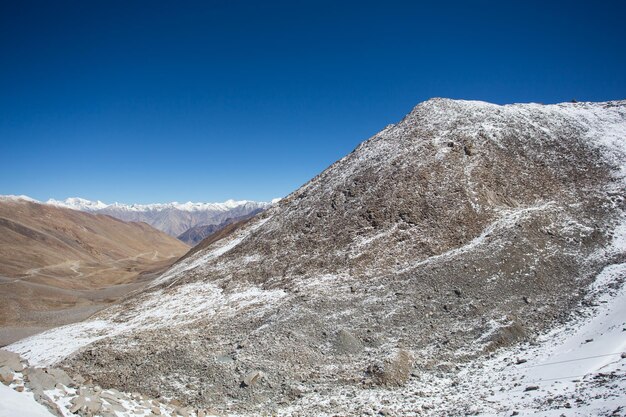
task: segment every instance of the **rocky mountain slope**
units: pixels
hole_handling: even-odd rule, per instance
[[[257,209],[246,215],[229,218],[218,224],[194,226],[178,236],[178,239],[191,246],[195,246],[196,245],[209,236],[223,229],[229,225],[235,223],[252,218],[254,216],[263,211],[262,209]]]
[[[69,198],[62,201],[48,199],[47,204],[100,214],[105,214],[125,221],[144,222],[170,235],[175,237],[196,226],[217,225],[231,218],[246,216],[272,206],[272,202],[238,201],[231,200],[221,203],[179,203],[175,202],[143,205],[139,204],[126,205],[117,203],[111,204],[106,204],[100,201],[95,202],[79,198]]]
[[[37,203],[20,198],[2,197],[0,201],[0,307],[0,344],[39,330],[85,318],[120,296],[143,285],[136,282],[147,273],[155,273],[169,266],[189,249],[187,245],[143,223],[127,223],[108,216],[91,214]]]
[[[523,379],[498,383],[478,376],[494,375],[500,364],[485,359],[522,353],[524,344],[541,343],[540,335],[571,324],[576,334],[561,343],[576,343],[586,334],[576,332],[575,315],[592,317],[589,307],[603,301],[614,307],[611,314],[619,316],[617,297],[625,279],[626,102],[496,105],[480,102],[433,99],[416,106],[402,121],[387,127],[272,208],[205,245],[169,269],[145,292],[78,324],[54,330],[9,346],[37,366],[57,365],[106,387],[153,397],[175,398],[184,405],[245,414],[274,413],[292,415],[431,415],[479,413],[512,413],[519,405],[567,412],[566,401],[547,401],[552,392],[547,379],[525,386]],[[595,414],[609,413],[626,389],[624,366],[611,368],[612,377],[594,378],[604,365],[597,363],[567,393],[586,387],[618,395],[616,400],[596,403]],[[498,388],[537,391],[526,403],[490,398]],[[606,349],[621,349],[626,342],[621,332]],[[547,347],[527,361],[546,361],[550,351]]]

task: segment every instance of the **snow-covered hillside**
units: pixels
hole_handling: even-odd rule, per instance
[[[624,349],[623,284],[626,259],[624,216],[626,206],[626,102],[495,105],[481,102],[435,99],[422,103],[397,124],[389,126],[290,195],[230,234],[171,267],[149,290],[82,323],[50,331],[9,346],[35,364],[62,366],[108,388],[176,398],[188,406],[241,414],[332,415],[439,415],[535,413],[564,415],[609,414],[624,404],[624,369],[620,350]]]

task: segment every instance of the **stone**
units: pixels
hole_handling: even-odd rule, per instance
[[[5,385],[9,385],[13,382],[14,378],[14,374],[12,370],[12,369],[7,366],[0,366],[0,382],[4,384]]]
[[[0,349],[0,366],[5,366],[16,372],[21,372],[24,368],[20,358],[19,354],[2,349]]]
[[[56,368],[47,368],[47,373],[53,377],[57,382],[68,387],[75,387],[76,385],[75,381],[70,378],[68,374],[64,370]]]
[[[337,349],[340,353],[351,354],[359,353],[363,348],[362,344],[356,337],[346,330],[344,328],[338,332],[337,337]]]
[[[374,382],[379,385],[392,386],[402,386],[407,382],[410,376],[414,360],[412,354],[406,350],[400,349],[393,355],[386,359],[383,365],[373,365],[369,367],[367,373],[370,374]]]
[[[33,390],[42,390],[40,391],[50,390],[54,388],[57,382],[54,376],[48,373],[45,369],[41,368],[28,368],[27,378],[29,383],[30,388]]]
[[[157,416],[161,415],[161,412],[159,407],[153,406],[150,409],[153,415],[157,415]]]
[[[108,391],[104,391],[100,393],[100,396],[101,398],[114,403],[121,404],[121,399],[113,393]]]
[[[71,400],[70,403],[71,404],[70,411],[72,413],[76,413],[84,407],[86,402],[86,398],[84,396],[80,395]]]
[[[539,388],[539,387],[535,385],[530,385],[532,386],[527,386],[524,390],[524,392],[533,391],[538,390]]]
[[[100,410],[102,406],[102,402],[99,400],[95,398],[88,398],[86,402],[85,403],[85,407],[88,413],[95,414]]]
[[[119,412],[125,412],[127,411],[125,407],[123,407],[120,403],[107,399],[106,401],[109,403],[105,407],[114,411]]]
[[[228,355],[220,355],[216,357],[216,361],[221,364],[232,364],[235,360],[232,356]]]
[[[260,381],[263,377],[263,373],[257,370],[253,370],[255,371],[250,371],[244,378],[242,382],[244,386],[250,386],[254,385]]]
[[[189,410],[188,412],[187,408],[180,408],[176,409],[177,414],[183,417],[189,417]]]

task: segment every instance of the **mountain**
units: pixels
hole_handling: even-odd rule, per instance
[[[84,318],[130,291],[145,286],[146,274],[160,271],[169,266],[189,249],[185,244],[143,223],[127,223],[106,215],[96,215],[37,203],[22,196],[2,196],[0,200],[0,311],[0,345],[40,330]]]
[[[231,218],[245,216],[271,206],[273,202],[259,202],[244,200],[239,201],[231,200],[221,203],[179,203],[175,202],[143,205],[139,204],[126,205],[117,203],[111,204],[106,204],[100,201],[95,202],[75,197],[62,201],[51,199],[45,203],[52,205],[100,214],[106,214],[125,221],[144,222],[172,236],[178,236],[194,226],[217,225]]]
[[[147,290],[78,324],[32,337],[7,347],[39,366],[60,366],[107,389],[141,393],[147,398],[176,398],[176,404],[220,413],[298,415],[510,415],[521,410],[558,415],[578,406],[587,415],[610,414],[624,402],[626,376],[619,356],[626,341],[623,329],[626,268],[626,102],[496,105],[483,102],[433,99],[420,104],[398,123],[390,125],[287,197],[249,221],[210,237],[158,278]],[[549,378],[552,362],[570,364],[581,373],[553,372]]]
[[[219,224],[194,226],[178,236],[178,239],[191,246],[195,246],[207,237],[223,229],[230,224],[239,222],[250,218],[263,211],[262,209],[257,209],[246,215],[227,219]]]

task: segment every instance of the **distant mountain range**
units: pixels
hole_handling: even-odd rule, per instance
[[[101,201],[92,201],[76,197],[61,200],[49,199],[45,204],[99,214],[105,214],[126,221],[144,222],[174,237],[179,236],[188,230],[197,226],[218,225],[228,220],[247,216],[253,213],[257,213],[270,207],[280,199],[275,199],[270,202],[260,202],[244,200],[238,201],[230,200],[220,203],[196,203],[192,202],[182,203],[177,202],[150,204],[122,204],[118,203],[108,204]],[[8,198],[39,202],[27,196],[5,196]]]

